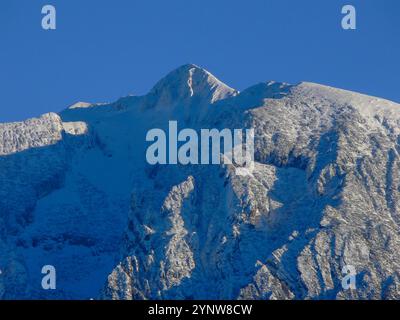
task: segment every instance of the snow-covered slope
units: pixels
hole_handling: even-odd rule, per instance
[[[381,99],[310,83],[295,85],[272,82],[258,84],[240,93],[224,84],[208,72],[194,65],[185,65],[167,75],[146,96],[129,96],[110,104],[78,103],[58,114],[50,114],[21,123],[0,124],[0,298],[139,299],[312,299],[333,298],[400,299],[400,166],[399,147],[400,105]],[[238,176],[231,165],[149,165],[146,161],[146,132],[153,128],[168,128],[168,120],[177,120],[179,128],[255,128],[255,170],[250,176]],[[41,266],[52,264],[57,268],[57,290],[47,291],[41,289]],[[341,285],[342,269],[346,265],[355,266],[357,273],[357,290],[344,290]]]

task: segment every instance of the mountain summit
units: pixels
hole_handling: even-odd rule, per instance
[[[126,97],[109,104],[79,104],[58,114],[52,113],[22,122],[0,124],[0,299],[86,299],[93,298],[116,299],[400,299],[400,105],[386,100],[311,83],[294,85],[272,82],[258,84],[240,93],[224,84],[205,70],[193,65],[185,65],[168,74],[147,95]],[[255,168],[251,175],[239,176],[231,165],[149,165],[146,161],[146,133],[153,128],[166,128],[170,120],[177,120],[180,128],[255,128]],[[57,290],[43,290],[41,286],[43,265],[53,265],[57,271]],[[355,270],[356,289],[348,289],[342,285],[345,270]]]
[[[179,104],[185,105],[188,104],[193,105],[193,102],[199,105],[208,105],[225,98],[237,95],[237,91],[227,86],[207,71],[193,64],[188,64],[182,66],[171,72],[164,78],[157,83],[149,93],[149,99],[152,99],[153,104],[152,107],[164,107]]]

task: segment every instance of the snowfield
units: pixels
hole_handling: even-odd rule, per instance
[[[240,92],[224,84],[207,71],[193,65],[185,65],[167,75],[146,96],[128,96],[110,104],[78,103],[58,114],[52,113],[22,122],[0,124],[0,291],[1,299],[350,299],[400,299],[400,105],[386,100],[311,83],[290,84],[273,82],[261,83]],[[167,131],[169,121],[177,121],[180,128],[255,129],[255,168],[250,176],[238,176],[233,165],[149,165],[146,161],[146,133],[154,127]],[[54,265],[57,271],[57,290],[43,290],[41,268],[45,265]],[[342,285],[342,267],[352,265],[357,271],[356,290],[343,290]]]

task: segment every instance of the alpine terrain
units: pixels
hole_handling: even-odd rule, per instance
[[[52,113],[22,122],[0,123],[0,299],[400,299],[400,105],[386,100],[312,83],[291,84],[272,82],[261,83],[240,92],[227,86],[205,70],[194,65],[185,65],[167,75],[147,95],[124,97],[113,103],[102,104],[78,103],[58,114]],[[146,160],[147,132],[156,127],[168,132],[168,121],[176,120],[180,129],[255,129],[255,168],[248,176],[236,175],[235,165],[151,165]],[[42,289],[42,266],[51,265],[56,269],[57,289],[49,290]],[[350,265],[356,270],[355,289],[342,287],[343,269]]]

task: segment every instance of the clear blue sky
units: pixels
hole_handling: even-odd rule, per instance
[[[374,95],[400,102],[400,0],[241,0],[112,0],[1,0],[0,5],[0,122],[20,120],[51,111],[59,111],[77,101],[100,102],[112,101],[127,94],[144,94],[166,73],[185,63],[194,63],[207,69],[229,85],[240,90],[261,81],[272,80],[291,82],[311,81]],[[41,7],[46,4],[56,5],[57,13],[57,31],[44,31],[41,27]],[[353,4],[357,10],[357,31],[344,31],[341,27],[341,9],[344,4]]]

